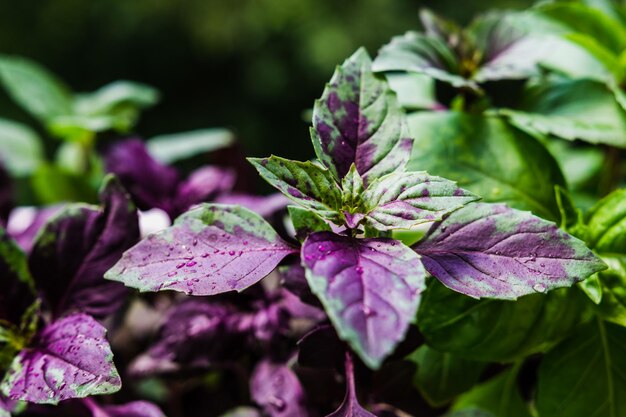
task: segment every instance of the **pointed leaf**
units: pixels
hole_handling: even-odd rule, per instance
[[[89,314],[97,318],[102,318],[119,309],[124,302],[127,289],[122,285],[105,280],[103,274],[118,261],[124,251],[137,242],[139,238],[139,225],[135,206],[131,203],[128,195],[115,178],[111,176],[106,179],[100,195],[102,208],[79,204],[69,205],[51,219],[40,232],[29,256],[29,265],[38,288],[42,292],[44,299],[57,317],[70,310],[78,310]]]
[[[105,328],[89,316],[82,314],[74,314],[54,322],[43,329],[38,336],[35,346],[22,350],[15,359],[0,385],[2,393],[12,399],[44,404],[55,404],[62,400],[73,398],[81,398],[92,395],[110,394],[120,389],[121,381],[113,362],[113,355],[107,341]]]
[[[598,319],[577,331],[573,336],[556,347],[543,358],[539,371],[536,405],[538,412],[543,416],[557,415],[561,417],[606,416],[616,417],[625,415],[626,411],[626,378],[624,372],[626,368],[626,329],[615,325],[605,323]]]
[[[283,241],[267,222],[258,215],[243,207],[214,204],[204,204],[179,217],[171,227],[150,235],[125,253],[120,261],[105,274],[107,279],[123,282],[127,286],[144,291],[157,291],[169,289],[195,295],[212,295],[234,290],[241,291],[257,282],[271,272],[285,256],[296,251]]]
[[[422,261],[428,271],[449,288],[475,298],[513,299],[536,292],[542,293],[560,287],[568,287],[607,267],[586,246],[583,242],[561,230],[554,224],[526,212],[515,210],[503,205],[475,203],[457,211],[433,227],[425,238],[413,248],[423,257]]]
[[[302,263],[306,270],[306,277],[312,290],[322,302],[340,337],[348,342],[369,367],[377,368],[403,338],[416,312],[425,277],[423,268],[417,255],[399,242],[391,239],[356,239],[327,232],[311,234],[302,247]]]
[[[353,162],[366,183],[372,179],[403,168],[412,145],[404,119],[404,113],[399,105],[396,97],[385,80],[373,74],[371,70],[371,60],[364,49],[359,49],[337,69],[321,98],[314,105],[312,139],[316,154],[321,161],[329,168],[337,180],[344,177]]]
[[[355,164],[352,164],[347,174],[343,178],[341,183],[342,191],[342,201],[345,206],[351,208],[359,208],[362,204],[362,196],[364,189],[364,185],[362,177],[359,174]]]
[[[249,158],[250,162],[254,165],[264,179],[288,197],[303,207],[314,210],[320,215],[326,218],[337,219],[337,213],[341,206],[341,191],[335,182],[330,171],[308,161],[306,162],[293,161],[274,156],[267,158]]]
[[[406,172],[389,174],[372,182],[363,195],[367,223],[378,230],[388,230],[400,228],[407,229],[422,223],[440,220],[447,214],[479,198],[473,194],[456,186],[454,182],[422,172]]]

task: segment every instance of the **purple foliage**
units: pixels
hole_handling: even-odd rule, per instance
[[[315,103],[313,119],[313,141],[318,157],[335,175],[337,179],[344,178],[353,163],[367,184],[370,177],[375,178],[403,168],[408,160],[413,143],[404,122],[404,115],[394,95],[385,81],[375,77],[371,71],[371,61],[364,49],[359,49],[337,69],[321,98]]]
[[[22,249],[27,253],[31,251],[36,235],[49,219],[62,210],[63,205],[53,205],[40,208],[28,207],[19,207],[13,210],[10,215],[7,227],[7,231],[15,240]]]
[[[265,412],[269,417],[304,417],[308,415],[305,406],[305,396],[301,385],[296,374],[285,364],[272,362],[268,360],[262,360],[255,368],[250,381],[251,397]]]
[[[172,227],[149,236],[124,254],[122,258],[107,274],[108,279],[123,281],[127,285],[145,291],[155,291],[170,289],[196,295],[211,295],[231,291],[240,291],[254,284],[271,272],[283,258],[296,250],[282,240],[263,219],[251,211],[235,206],[207,204],[190,211],[178,218]]]
[[[194,171],[183,181],[178,185],[176,193],[175,202],[176,211],[182,213],[194,205],[206,201],[211,201],[217,196],[223,193],[231,190],[235,182],[235,173],[231,170],[210,166],[205,166]]]
[[[536,292],[542,293],[555,288],[570,286],[596,272],[605,268],[604,264],[579,240],[562,231],[554,224],[522,211],[511,209],[504,205],[476,203],[459,210],[431,228],[424,240],[413,247],[422,257],[422,261],[429,272],[449,288],[476,298],[484,297],[510,299]]]
[[[183,180],[175,168],[163,164],[153,158],[142,140],[138,139],[130,139],[118,143],[111,147],[106,156],[106,170],[115,174],[132,196],[139,209],[146,210],[153,208],[159,208],[168,213],[172,219],[199,203],[212,200],[218,195],[231,189],[234,184],[235,176],[232,170],[210,166],[202,167],[191,173],[187,179]]]
[[[141,376],[197,369],[205,369],[216,363],[223,363],[235,358],[240,354],[245,339],[241,332],[236,331],[232,322],[235,318],[236,308],[231,305],[197,299],[189,299],[176,306],[168,313],[156,339],[148,351],[137,358],[131,365],[130,370],[133,375]]]
[[[139,139],[130,139],[118,143],[111,147],[105,158],[107,172],[114,173],[132,196],[135,203],[141,211],[156,207],[164,210],[168,213],[172,211],[171,198],[175,194],[179,181],[179,176],[175,169],[157,161],[149,154],[144,142]]]
[[[115,179],[109,178],[101,192],[102,208],[95,208],[83,205],[69,206],[52,218],[43,229],[34,245],[29,258],[29,264],[33,277],[45,300],[55,316],[61,316],[64,312],[75,310],[87,313],[97,318],[105,317],[115,311],[124,303],[126,291],[124,285],[103,279],[104,273],[118,261],[124,251],[136,243],[139,238],[139,228],[136,210],[126,193]]]
[[[328,417],[376,417],[375,415],[367,411],[359,404],[356,393],[353,363],[349,353],[346,353],[345,369],[346,381],[346,393],[343,402],[337,410],[327,416]]]
[[[119,405],[110,405],[100,406],[90,399],[87,399],[87,406],[90,410],[93,417],[165,417],[165,414],[155,405],[146,401],[135,401]]]
[[[391,239],[356,239],[327,232],[312,233],[303,244],[301,256],[311,290],[319,297],[341,338],[348,341],[369,366],[378,367],[383,360],[403,338],[417,310],[421,292],[424,288],[425,272],[417,255],[407,247]]]
[[[112,353],[107,341],[105,328],[89,316],[82,314],[74,314],[58,320],[46,326],[39,332],[33,345],[24,349],[15,357],[0,386],[4,395],[11,399],[20,400],[44,404],[55,404],[64,399],[85,397],[91,395],[113,393],[121,387],[121,381],[112,360]]]

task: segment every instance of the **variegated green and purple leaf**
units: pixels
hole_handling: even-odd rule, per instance
[[[412,144],[405,121],[405,116],[394,93],[384,79],[375,75],[371,69],[371,60],[365,49],[360,49],[337,68],[320,99],[316,101],[313,113],[312,139],[316,154],[323,164],[328,167],[337,181],[344,177],[353,162],[365,182],[391,172],[403,169],[408,159]]]
[[[305,162],[293,161],[274,156],[267,158],[248,158],[263,178],[295,202],[304,207],[313,210],[323,217],[331,220],[338,221],[339,213],[341,206],[341,191],[329,170],[309,161]]]
[[[173,290],[195,295],[211,295],[232,291],[241,291],[256,283],[271,272],[282,259],[296,250],[281,239],[268,223],[256,213],[242,207],[216,204],[204,204],[180,216],[171,227],[150,235],[125,253],[120,261],[106,273],[105,277],[143,291]]]
[[[370,239],[357,239],[328,232],[318,232],[310,235],[303,245],[301,256],[307,279],[312,291],[320,300],[341,338],[349,343],[367,365],[376,369],[403,338],[417,310],[421,292],[424,287],[425,272],[418,255],[398,241],[384,238]]]
[[[443,216],[452,212],[471,202],[479,199],[479,197],[459,187],[453,182],[440,177],[430,176],[424,172],[406,172],[389,174],[372,182],[363,195],[366,215],[365,220],[369,225],[379,230],[408,229],[422,223],[441,220]]]
[[[0,417],[11,417],[11,412],[13,408],[13,405],[11,401],[6,399],[0,392]]]
[[[81,398],[92,395],[109,394],[121,389],[121,381],[113,362],[113,355],[107,341],[105,328],[89,316],[81,313],[68,316],[45,327],[37,337],[34,345],[24,349],[15,357],[0,386],[0,391],[10,399],[19,400],[42,404],[55,404],[68,398]]]
[[[136,208],[125,191],[113,176],[109,176],[106,180],[101,192],[102,208],[79,204],[69,205],[53,217],[42,229],[35,242],[29,257],[29,266],[36,284],[55,317],[59,317],[72,310],[85,312],[99,319],[115,311],[124,303],[127,290],[124,286],[104,279],[104,273],[119,260],[123,252],[139,240],[139,226]]]
[[[592,253],[583,242],[561,230],[554,224],[526,212],[512,209],[504,205],[476,203],[462,208],[431,228],[424,240],[413,247],[422,257],[422,261],[429,273],[453,290],[477,298],[515,299],[524,295],[537,292],[541,293],[560,287],[569,287],[598,271],[605,269],[605,264]]]

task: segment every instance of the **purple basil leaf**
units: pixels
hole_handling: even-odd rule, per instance
[[[366,184],[370,178],[376,178],[388,173],[403,169],[410,155],[413,141],[409,136],[404,113],[399,104],[395,95],[385,80],[373,74],[371,68],[371,60],[365,49],[359,49],[337,69],[321,98],[314,104],[312,138],[316,154],[323,164],[329,168],[337,180],[344,178],[353,162]]]
[[[121,382],[113,361],[113,355],[107,341],[105,328],[87,314],[74,314],[56,321],[45,327],[37,336],[33,346],[23,349],[13,361],[0,386],[0,391],[9,398],[42,404],[55,404],[62,400],[73,398],[82,398],[87,396],[112,393],[120,389]]]
[[[62,209],[64,205],[53,205],[40,208],[30,207],[18,207],[12,211],[8,222],[7,229],[8,233],[13,237],[18,244],[26,253],[30,253],[36,236],[40,230],[48,220]]]
[[[206,369],[213,365],[234,362],[244,353],[246,346],[253,348],[259,343],[263,344],[288,331],[288,313],[296,312],[309,313],[312,307],[307,310],[293,300],[284,297],[275,301],[264,302],[258,301],[244,310],[242,307],[203,299],[191,298],[172,308],[168,313],[156,339],[146,353],[139,356],[130,366],[130,372],[135,376],[145,376]]]
[[[262,408],[269,417],[304,417],[308,415],[305,406],[304,393],[299,380],[295,373],[285,364],[273,363],[267,360],[263,360],[256,367],[251,377],[250,384],[251,395],[253,400]]]
[[[171,214],[173,210],[172,205],[172,199],[175,195],[179,180],[178,174],[174,168],[164,165],[153,158],[149,153],[144,143],[138,139],[131,139],[115,144],[108,152],[105,159],[107,172],[114,173],[133,198],[139,209],[146,210],[153,208],[160,208]]]
[[[126,288],[122,285],[103,279],[104,273],[118,261],[124,251],[139,240],[139,229],[136,209],[127,194],[114,177],[110,176],[106,179],[100,195],[103,207],[99,208],[80,204],[70,205],[56,215],[44,226],[34,245],[29,258],[29,264],[35,281],[45,300],[57,317],[70,310],[78,310],[89,314],[97,318],[102,318],[117,310],[125,301]]]
[[[99,413],[92,411],[92,416],[95,417],[165,417],[165,414],[155,405],[146,401],[134,401],[121,405],[108,405],[100,407]]]
[[[504,205],[474,203],[455,212],[441,222],[433,226],[423,241],[413,247],[422,257],[422,261],[428,271],[445,285],[455,291],[477,298],[485,297],[503,299],[512,299],[535,292],[541,293],[560,287],[568,287],[598,271],[605,269],[605,265],[578,239],[559,229],[555,224],[535,216],[528,212],[512,209]]]
[[[253,211],[265,218],[268,218],[280,211],[286,209],[290,202],[283,194],[277,193],[267,196],[262,196],[243,194],[234,193],[218,196],[214,202],[221,204],[238,205]]]
[[[274,156],[267,158],[252,158],[248,159],[254,166],[265,180],[295,202],[308,209],[312,209],[321,216],[331,220],[338,221],[338,212],[341,207],[341,190],[333,178],[331,171],[309,161],[305,162],[293,161]]]
[[[168,313],[156,339],[146,353],[139,356],[130,366],[130,372],[135,376],[145,376],[183,371],[193,369],[206,369],[216,361],[223,362],[236,358],[241,351],[243,340],[240,334],[230,331],[229,321],[237,312],[234,308],[220,304],[197,299],[189,299],[176,306]]]
[[[179,214],[186,211],[194,205],[211,200],[218,195],[231,190],[235,182],[235,175],[232,170],[211,166],[205,166],[192,172],[187,179],[183,181],[179,184],[176,192],[175,203],[176,209]]]
[[[356,239],[327,232],[311,234],[303,244],[301,256],[309,285],[324,306],[340,337],[349,343],[369,367],[378,368],[384,359],[404,337],[410,322],[415,316],[421,292],[424,288],[425,272],[418,255],[398,241],[384,238],[370,239]]]
[[[296,251],[281,239],[268,223],[255,213],[242,207],[216,204],[204,204],[178,217],[171,227],[150,235],[125,253],[120,261],[105,274],[107,279],[123,282],[127,286],[144,291],[174,290],[195,295],[211,295],[232,291],[241,291],[256,283],[271,272],[285,256]]]
[[[363,200],[367,214],[366,220],[369,225],[379,230],[388,230],[400,228],[407,229],[422,223],[441,220],[443,216],[471,202],[480,199],[475,195],[457,186],[454,182],[422,172],[405,172],[389,174],[372,182],[363,195]]]
[[[345,371],[346,375],[346,391],[344,399],[339,408],[334,412],[328,415],[327,417],[376,417],[375,415],[367,411],[359,404],[356,393],[352,360],[349,353],[346,353]]]
[[[29,271],[25,254],[9,236],[4,229],[0,228],[0,319],[16,325],[20,324],[23,315],[26,310],[35,300],[33,289],[33,285],[32,278]]]

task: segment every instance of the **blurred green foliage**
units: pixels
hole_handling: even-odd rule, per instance
[[[91,91],[115,79],[129,79],[143,82],[158,88],[163,94],[162,104],[145,113],[137,130],[144,136],[216,126],[234,128],[249,155],[277,153],[290,157],[309,158],[312,154],[306,140],[308,133],[302,114],[321,93],[323,83],[330,77],[335,65],[363,44],[372,54],[393,35],[418,26],[418,9],[428,7],[464,24],[474,15],[492,8],[521,8],[532,4],[529,0],[493,0],[471,1],[445,0],[412,1],[352,0],[346,1],[324,0],[187,0],[183,1],[163,0],[26,0],[22,1],[0,0],[0,52],[25,56],[35,60],[59,75],[76,91]],[[5,92],[0,92],[0,113],[2,117],[29,122],[30,117],[9,100]]]

